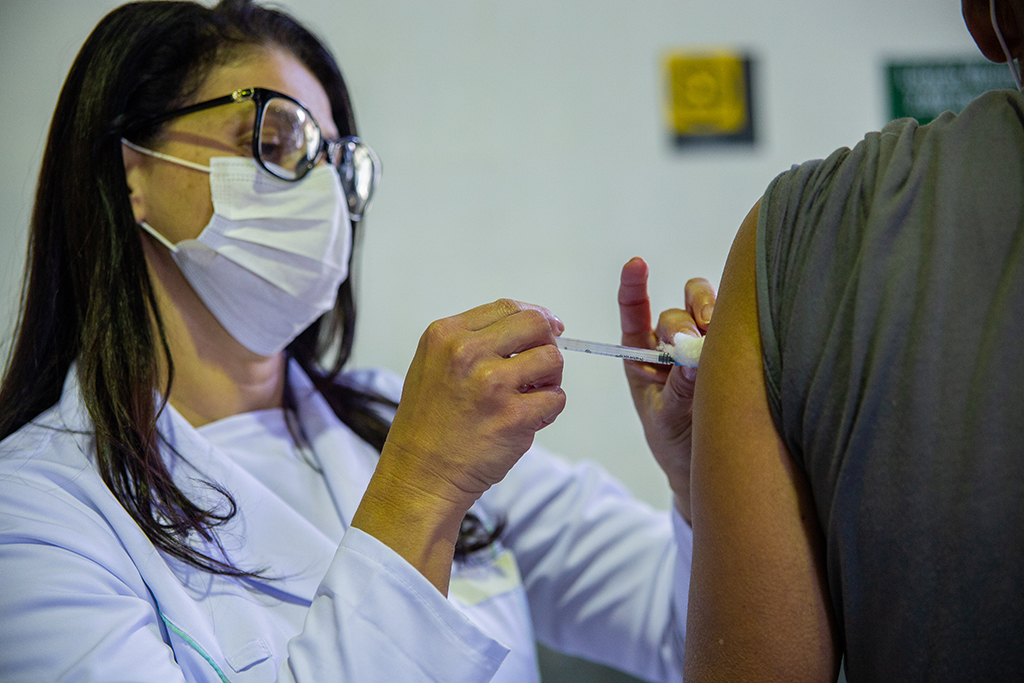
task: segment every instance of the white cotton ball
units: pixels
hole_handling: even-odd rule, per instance
[[[659,350],[671,354],[677,364],[682,366],[693,367],[697,367],[704,340],[704,337],[695,337],[681,332],[674,335],[674,345],[665,344],[664,342],[659,343]]]

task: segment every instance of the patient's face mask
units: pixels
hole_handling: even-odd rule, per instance
[[[262,171],[253,159],[242,157],[213,157],[208,168],[124,142],[136,151],[209,173],[214,214],[196,239],[189,239],[173,244],[144,221],[140,226],[166,246],[187,281],[214,316],[239,343],[258,355],[271,355],[282,350],[304,329],[334,306],[338,288],[347,276],[352,235],[349,225],[346,199],[336,169],[327,163],[316,166],[299,182],[287,182]]]
[[[996,0],[990,0],[990,14],[992,23],[996,36],[1007,59],[1007,64],[1010,70],[1015,83],[1019,91],[1024,92],[1024,84],[1021,75],[998,25],[996,9]]]

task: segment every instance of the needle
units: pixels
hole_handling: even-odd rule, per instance
[[[672,354],[665,351],[646,349],[559,337],[556,341],[559,348],[563,350],[568,350],[642,362],[664,364],[677,364]]]

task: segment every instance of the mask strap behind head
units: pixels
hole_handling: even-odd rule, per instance
[[[1018,90],[1024,93],[1024,83],[1022,83],[1022,78],[1017,65],[1009,50],[1006,42],[999,28],[996,11],[996,0],[990,0],[990,13],[992,24],[1001,47],[1007,59],[1007,63]]]

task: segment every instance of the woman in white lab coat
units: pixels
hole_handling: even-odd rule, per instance
[[[535,435],[563,408],[558,318],[541,308],[505,299],[432,324],[423,336],[404,385],[385,373],[341,373],[351,347],[354,317],[349,271],[353,240],[380,174],[377,158],[357,137],[345,85],[332,57],[317,39],[287,15],[237,0],[210,8],[183,2],[136,3],[115,9],[97,26],[76,59],[57,104],[42,167],[32,226],[29,271],[14,351],[0,392],[0,679],[6,681],[536,681],[534,640],[659,681],[680,681],[689,570],[688,484],[690,376],[630,363],[627,374],[650,444],[677,498],[672,517],[647,509],[591,465],[571,467],[531,446]],[[625,342],[648,346],[685,328],[698,335],[706,324],[681,311],[667,312],[652,331],[642,261],[624,267],[620,298]],[[714,294],[700,286],[689,291],[690,310],[704,310]]]

